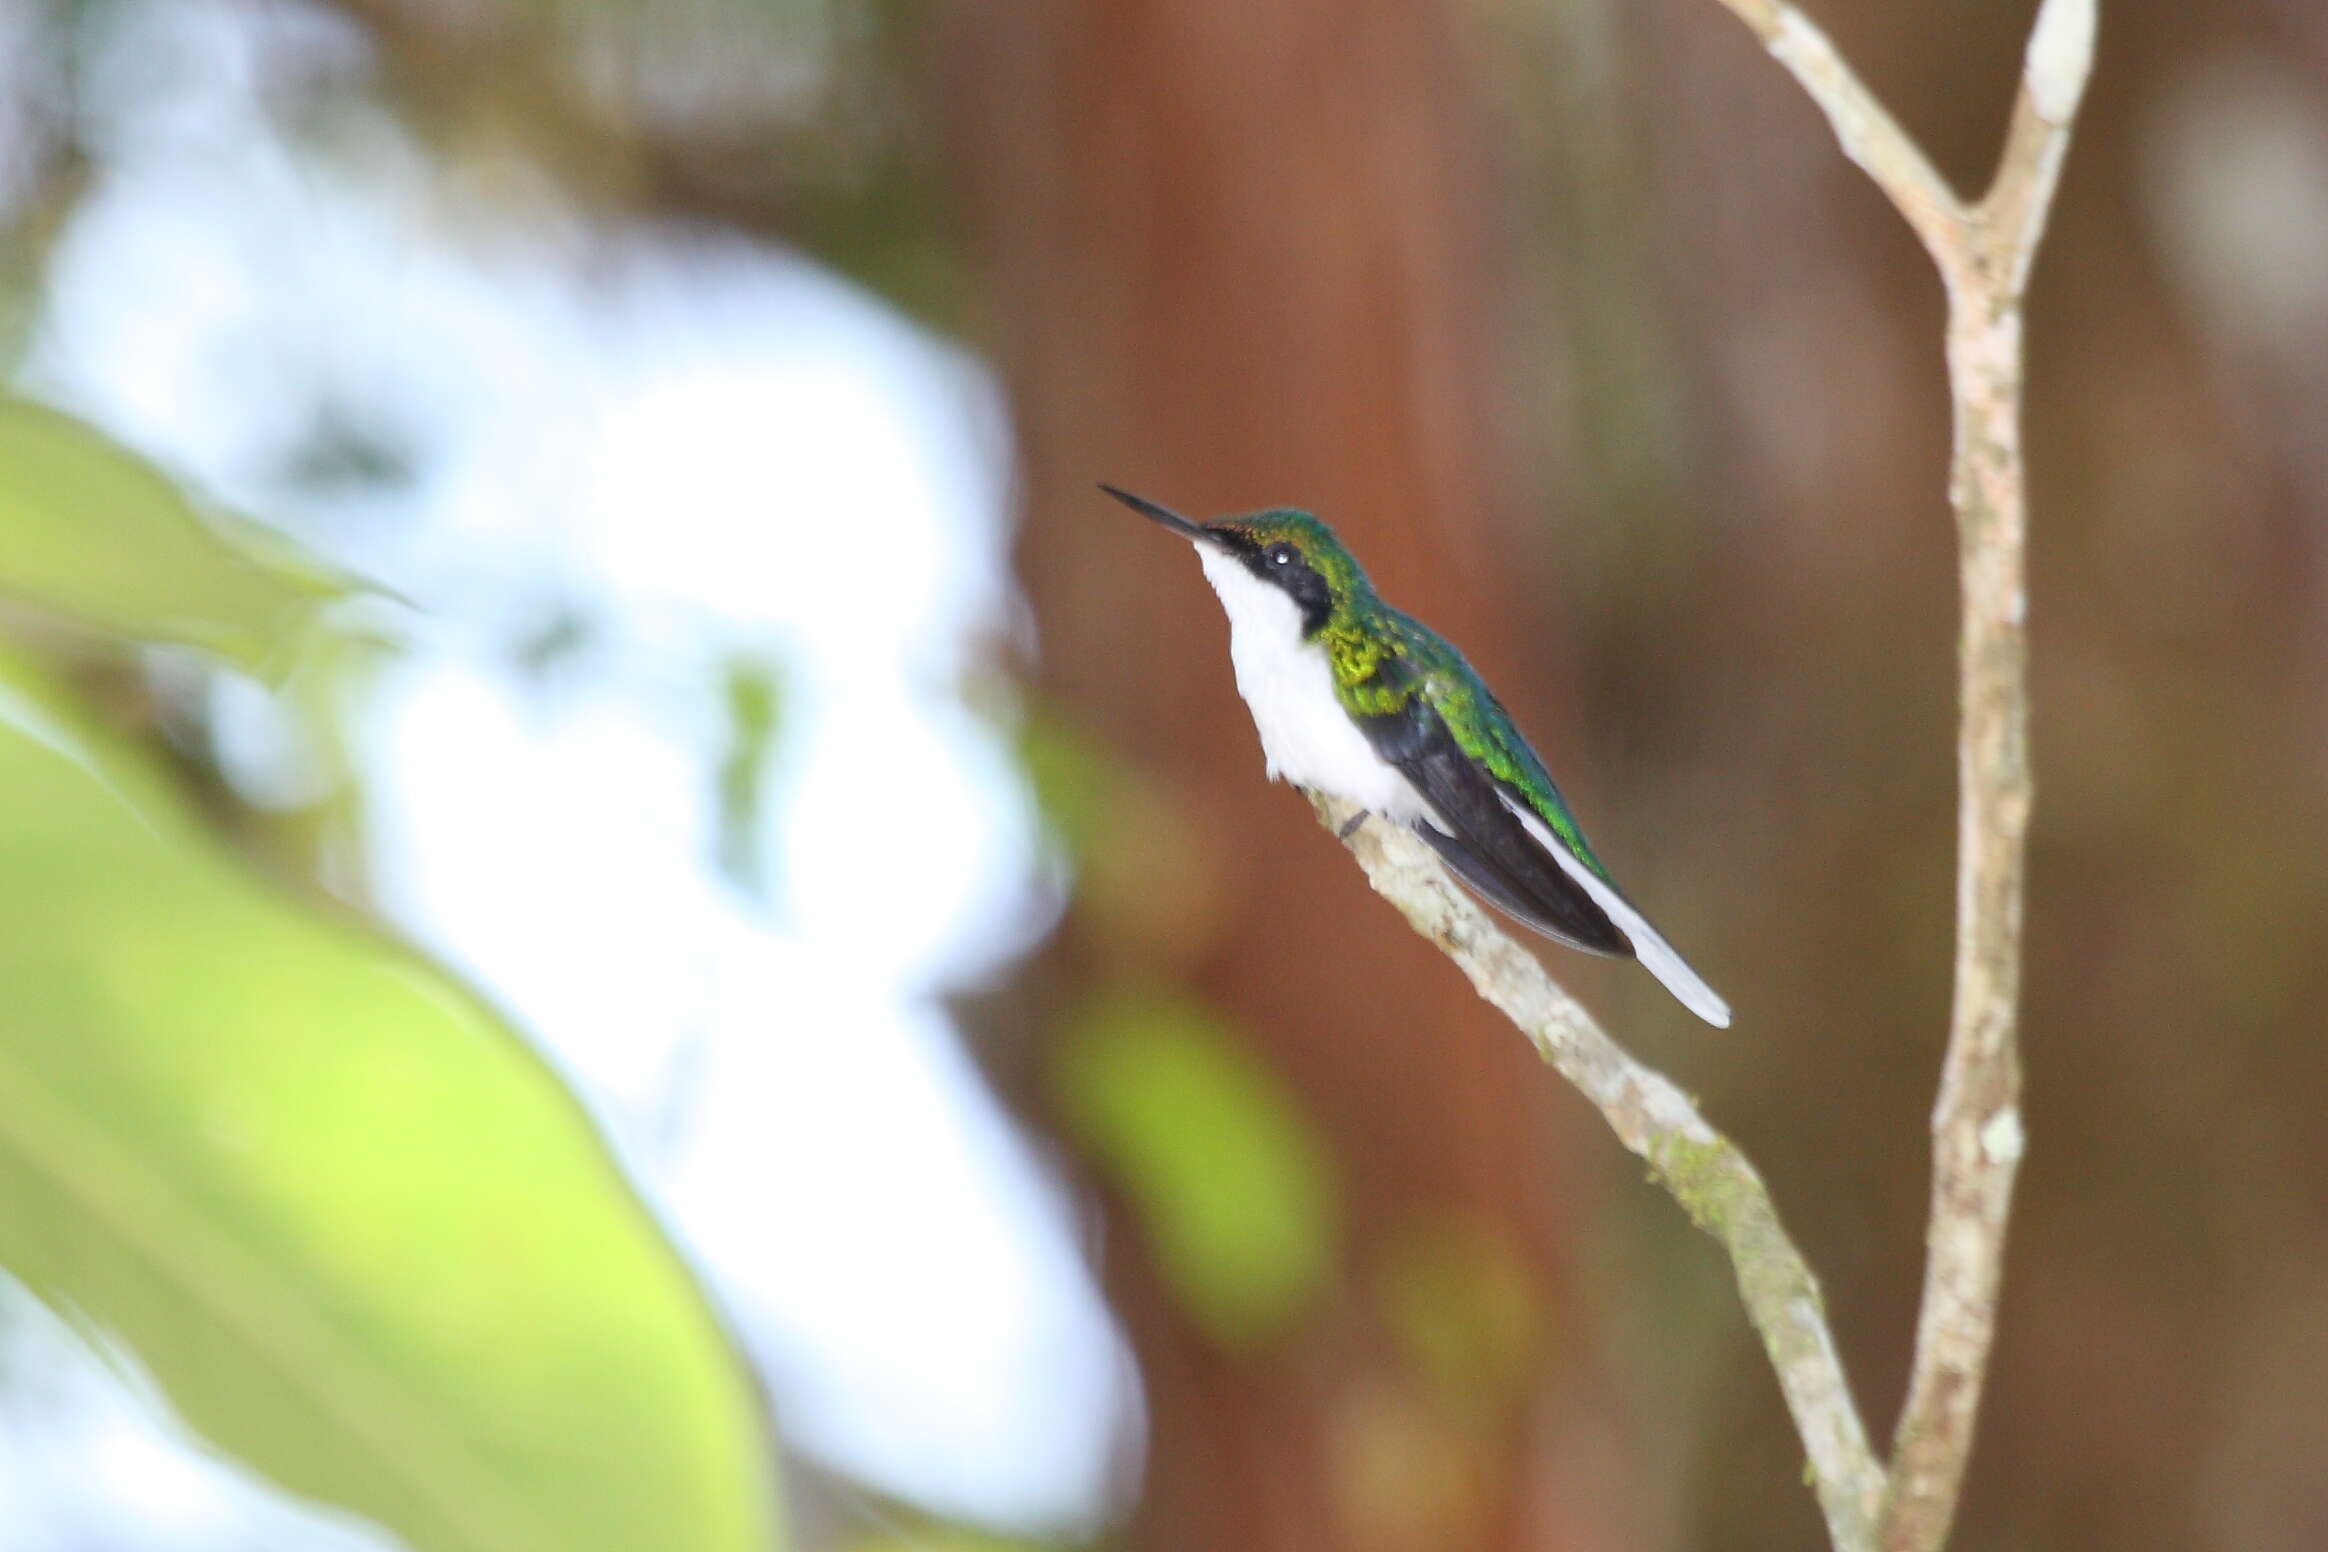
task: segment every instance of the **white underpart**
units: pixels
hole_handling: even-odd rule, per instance
[[[1196,546],[1206,576],[1220,598],[1231,626],[1231,654],[1237,686],[1255,721],[1270,777],[1351,801],[1378,815],[1405,823],[1438,817],[1403,774],[1377,754],[1336,698],[1331,666],[1323,650],[1303,636],[1301,610],[1283,590],[1253,575],[1239,560],[1210,545]]]
[[[1256,723],[1270,777],[1348,800],[1382,817],[1408,824],[1427,821],[1445,835],[1454,832],[1400,771],[1376,753],[1335,695],[1331,666],[1323,650],[1304,636],[1300,609],[1283,590],[1253,575],[1238,559],[1208,544],[1195,545],[1205,574],[1221,601],[1231,626],[1231,654],[1237,686]],[[1535,840],[1626,934],[1640,963],[1691,1011],[1719,1028],[1732,1021],[1728,1007],[1633,907],[1573,855],[1532,812],[1503,793],[1503,800]]]
[[[1506,793],[1498,793],[1507,808],[1518,818],[1539,846],[1555,858],[1566,873],[1587,892],[1632,943],[1637,960],[1688,1009],[1715,1027],[1728,1027],[1731,1021],[1730,1009],[1663,938],[1614,888],[1595,874],[1550,832],[1539,817]]]

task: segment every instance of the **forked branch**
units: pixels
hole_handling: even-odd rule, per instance
[[[1937,1552],[1954,1520],[1993,1338],[2011,1194],[2024,1143],[2017,1036],[2026,832],[2031,805],[2026,674],[2026,484],[2021,450],[2022,302],[2091,66],[2097,0],[2043,0],[2028,46],[2000,168],[1977,202],[1958,196],[1812,21],[1778,0],[1725,0],[1825,113],[1844,152],[1878,184],[1918,235],[1942,276],[1948,299],[1947,358],[1954,432],[1950,493],[1958,530],[1961,578],[1958,910],[1953,1015],[1932,1122],[1934,1157],[1926,1268],[1910,1382],[1888,1470],[1872,1451],[1847,1386],[1815,1281],[1750,1163],[1668,1079],[1633,1060],[1448,878],[1427,846],[1397,827],[1369,823],[1347,838],[1374,886],[1444,950],[1606,1119],[1699,1224],[1723,1243],[1810,1459],[1831,1538],[1840,1552]],[[1333,800],[1312,798],[1328,828],[1340,829],[1355,811]]]
[[[2021,446],[2023,298],[2092,63],[2096,0],[2044,0],[2030,38],[2000,167],[1978,202],[1960,200],[1806,18],[1771,0],[1726,0],[1826,113],[1844,149],[1884,191],[1921,239],[1942,276],[1948,299],[1947,361],[1953,406],[1951,497],[1958,529],[1961,578],[1958,915],[1953,1015],[1933,1120],[1934,1157],[1926,1268],[1908,1396],[1896,1432],[1875,1543],[1886,1552],[1931,1552],[1945,1542],[1961,1487],[1993,1337],[2011,1195],[2024,1143],[2017,1036],[2026,832],[2031,807],[2026,672],[2026,484]]]

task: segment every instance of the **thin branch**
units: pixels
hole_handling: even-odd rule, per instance
[[[1658,1181],[1729,1254],[1751,1322],[1761,1337],[1809,1456],[1818,1497],[1837,1547],[1868,1548],[1885,1479],[1847,1386],[1816,1280],[1782,1225],[1765,1185],[1742,1151],[1707,1123],[1690,1099],[1668,1079],[1632,1058],[1450,879],[1431,849],[1403,827],[1368,821],[1346,838],[1373,886],[1463,969],[1480,995],[1508,1017],[1558,1072],[1598,1108],[1626,1147],[1649,1163]],[[1338,832],[1361,811],[1344,801],[1311,795],[1322,824]]]
[[[2017,1039],[2026,836],[2033,796],[2028,747],[2025,547],[2028,497],[2022,451],[2022,298],[2093,57],[2094,0],[2045,0],[2032,33],[2003,161],[1988,196],[1958,224],[1951,247],[1933,254],[1949,284],[1948,366],[1955,411],[1951,493],[1959,534],[1961,584],[1958,926],[1953,1017],[1933,1121],[1934,1161],[1926,1268],[1908,1396],[1897,1429],[1878,1540],[1886,1552],[1932,1552],[1945,1542],[1957,1506],[1993,1337],[2012,1191],[2024,1143]]]
[[[2020,435],[2023,376],[2021,303],[2093,60],[2097,0],[2042,0],[1998,171],[1987,194],[1975,205],[1959,200],[1811,22],[1777,0],[1725,0],[1826,113],[1847,156],[1864,168],[1916,232],[1945,280],[1949,306],[1947,356],[1954,414],[1951,496],[1959,533],[1961,584],[1958,927],[1953,1018],[1933,1120],[1934,1160],[1926,1271],[1908,1396],[1898,1427],[1876,1537],[1884,1552],[1932,1552],[1945,1541],[1958,1501],[1994,1331],[2011,1192],[2024,1143],[2017,1034],[2026,834],[2032,799],[2027,733],[2025,544],[2027,504]]]
[[[2071,129],[2091,71],[2096,29],[2096,0],[2045,0],[2026,46],[2022,79],[1999,169],[1978,213],[1992,247],[2000,247],[2013,259],[2005,275],[2007,289],[2017,301],[2025,289],[2029,269],[2041,240],[2068,147]]]
[[[1464,969],[1481,995],[1506,1014],[1726,1251],[1809,1455],[1831,1538],[1840,1552],[1937,1552],[1955,1515],[1993,1339],[2012,1189],[2024,1146],[2017,1037],[2026,833],[2031,806],[2026,673],[2026,484],[2021,451],[2022,300],[2092,63],[2096,0],[2042,0],[1997,175],[1978,203],[1960,199],[1817,27],[1784,0],[1724,0],[1824,111],[1844,152],[1885,192],[1927,248],[1946,285],[1954,439],[1950,491],[1959,534],[1961,584],[1958,923],[1953,1017],[1933,1119],[1934,1159],[1926,1270],[1910,1383],[1888,1472],[1873,1453],[1851,1399],[1813,1275],[1784,1231],[1758,1173],[1669,1080],[1633,1060],[1451,881],[1426,845],[1399,827],[1368,823],[1347,838],[1373,886]],[[1357,809],[1313,794],[1321,820],[1339,832]]]
[[[1842,149],[1887,195],[1935,255],[1964,217],[1965,206],[1915,143],[1847,65],[1823,30],[1794,7],[1779,0],[1721,0],[1788,70],[1827,117]]]

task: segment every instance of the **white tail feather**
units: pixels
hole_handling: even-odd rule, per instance
[[[1731,1024],[1730,1008],[1620,893],[1581,862],[1532,811],[1505,792],[1498,795],[1536,841],[1591,898],[1631,940],[1637,960],[1689,1010],[1713,1026],[1725,1028]]]

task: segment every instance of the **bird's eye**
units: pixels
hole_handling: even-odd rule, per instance
[[[1283,542],[1269,547],[1268,557],[1272,565],[1282,567],[1291,564],[1295,557],[1292,547]]]

